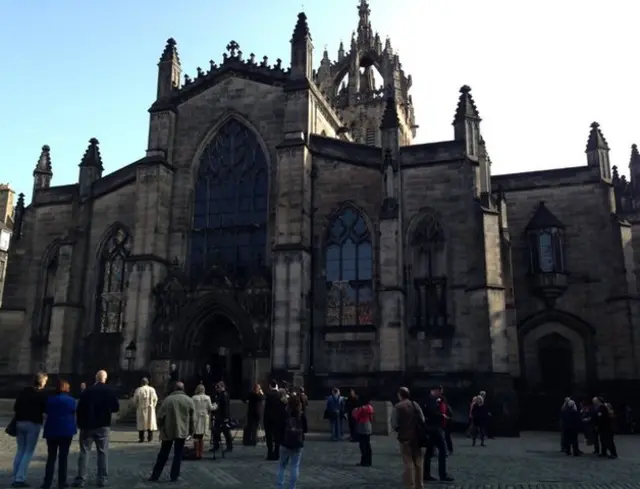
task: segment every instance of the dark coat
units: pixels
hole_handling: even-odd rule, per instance
[[[471,407],[471,417],[475,426],[482,427],[486,425],[488,421],[489,413],[487,406],[484,404],[480,405],[476,404]]]
[[[568,432],[577,432],[581,430],[582,426],[582,422],[581,415],[579,411],[575,409],[563,408],[561,414],[562,430]]]

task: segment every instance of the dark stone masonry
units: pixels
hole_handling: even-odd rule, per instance
[[[640,331],[636,274],[640,260],[640,154],[632,147],[629,182],[610,163],[608,145],[597,122],[590,125],[584,166],[492,176],[489,145],[482,136],[480,112],[468,85],[450,93],[454,126],[451,141],[412,145],[418,127],[410,92],[414,79],[406,73],[391,42],[372,30],[367,1],[358,5],[358,26],[350,43],[340,45],[336,60],[314,51],[308,18],[300,12],[292,35],[290,61],[270,60],[231,40],[224,54],[185,75],[175,39],[169,39],[158,63],[157,98],[149,109],[149,134],[146,155],[105,176],[98,139],[91,139],[79,166],[77,183],[54,187],[55,149],[44,145],[34,172],[33,201],[18,200],[0,319],[0,384],[9,391],[37,369],[85,381],[100,367],[109,370],[113,382],[126,392],[145,373],[156,386],[166,385],[170,363],[176,363],[184,380],[194,379],[207,363],[229,384],[234,397],[241,397],[253,383],[274,376],[306,387],[313,398],[323,396],[335,385],[389,400],[401,382],[421,391],[437,381],[455,405],[464,405],[478,390],[487,390],[498,429],[515,434],[518,418],[528,424],[530,410],[551,409],[536,422],[554,426],[558,406],[566,395],[606,394],[618,408],[637,401],[640,373]],[[554,158],[538,143],[540,159]],[[529,137],[523,137],[522,149],[529,151]]]

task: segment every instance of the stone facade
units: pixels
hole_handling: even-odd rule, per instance
[[[50,149],[45,145],[35,171],[33,202],[18,205],[0,326],[12,345],[1,352],[10,372],[28,373],[39,367],[57,373],[84,373],[102,367],[115,371],[150,371],[158,383],[166,377],[170,362],[176,362],[184,378],[196,376],[204,364],[211,363],[232,381],[243,385],[271,374],[323,388],[336,384],[389,392],[402,380],[422,387],[437,380],[462,399],[475,389],[487,388],[509,405],[515,381],[527,392],[585,390],[599,382],[638,379],[640,335],[635,271],[640,263],[640,232],[634,200],[638,153],[629,184],[610,168],[608,147],[596,123],[591,127],[585,167],[493,176],[479,114],[468,86],[461,87],[451,141],[414,145],[415,119],[409,90],[412,85],[391,45],[372,32],[367,2],[361,0],[359,25],[347,53],[342,45],[334,63],[325,51],[317,71],[313,71],[313,46],[305,14],[300,14],[291,39],[291,67],[245,55],[232,40],[221,64],[183,76],[175,40],[169,39],[158,66],[157,100],[150,109],[148,150],[145,157],[104,177],[97,139],[92,139],[80,165],[77,184],[53,187]],[[380,71],[385,87],[374,86],[373,69]]]
[[[2,301],[8,257],[8,251],[10,242],[11,230],[13,226],[14,197],[15,193],[8,184],[0,184],[0,306],[2,305]]]

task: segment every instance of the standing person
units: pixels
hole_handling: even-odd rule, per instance
[[[355,431],[356,431],[358,439],[361,457],[360,462],[358,465],[364,467],[370,467],[372,464],[372,452],[370,440],[372,433],[372,425],[374,418],[374,410],[368,399],[364,398],[362,401],[362,405],[353,411],[352,416],[356,425]]]
[[[478,435],[480,438],[481,446],[484,447],[485,445],[486,431],[485,431],[488,418],[488,412],[484,403],[484,398],[481,396],[476,396],[474,403],[471,409],[471,415],[473,424],[472,439],[472,446],[476,446]]]
[[[582,422],[580,414],[574,401],[569,399],[563,407],[561,411],[563,447],[566,454],[568,455],[573,454],[574,456],[578,456],[582,454],[579,449],[578,440],[578,435],[581,430],[581,424]]]
[[[331,391],[331,395],[328,396],[326,401],[325,418],[329,420],[330,424],[331,436],[331,441],[339,441],[343,438],[342,424],[344,413],[344,397],[341,396],[338,388],[334,387]]]
[[[136,408],[136,421],[139,438],[140,443],[144,442],[144,436],[146,431],[148,443],[153,440],[153,432],[157,430],[156,408],[158,401],[158,397],[155,389],[149,385],[149,381],[146,377],[141,379],[141,386],[137,388],[133,396],[133,402]]]
[[[174,451],[170,474],[170,481],[175,482],[179,479],[185,441],[188,437],[194,433],[194,422],[195,406],[193,401],[184,391],[184,383],[176,382],[171,393],[163,401],[158,412],[158,422],[160,429],[161,445],[149,482],[158,482],[173,446]]]
[[[405,387],[401,387],[397,392],[398,401],[395,405],[392,415],[391,423],[392,427],[397,433],[397,437],[400,447],[403,465],[403,482],[405,489],[423,489],[423,450],[420,446],[417,427],[425,421],[423,413],[419,405],[410,399],[410,394],[409,389]]]
[[[360,406],[359,400],[354,389],[350,389],[349,393],[347,397],[344,402],[344,412],[348,422],[349,430],[349,438],[351,442],[358,442],[358,434],[356,430],[357,426],[355,419],[352,414],[354,410]]]
[[[443,432],[446,446],[449,454],[453,454],[453,444],[452,440],[451,433],[453,414],[451,407],[448,401],[444,395],[444,387],[440,385],[442,394],[441,398],[440,410],[443,415]]]
[[[260,425],[263,409],[264,396],[260,384],[255,384],[253,390],[248,395],[246,401],[247,406],[246,419],[246,424],[243,437],[243,444],[247,446],[256,446],[258,438],[258,430]]]
[[[278,433],[282,424],[281,415],[281,404],[279,391],[277,382],[272,380],[270,383],[269,389],[265,397],[263,420],[263,424],[265,432],[265,439],[267,447],[267,455],[266,460],[273,461],[279,460],[279,452]]]
[[[81,382],[79,386],[80,392],[81,395],[87,387],[87,386],[85,382]]]
[[[446,469],[447,453],[442,426],[447,417],[440,412],[439,403],[442,403],[441,396],[442,390],[440,385],[430,389],[430,393],[425,402],[423,408],[426,426],[429,436],[429,443],[424,458],[424,481],[432,481],[437,480],[431,474],[431,459],[433,458],[435,449],[438,451],[438,466],[439,480],[449,482],[454,480],[448,475]]]
[[[111,422],[113,414],[119,412],[119,402],[115,393],[107,384],[107,371],[101,370],[96,373],[94,384],[86,389],[81,395],[77,405],[77,425],[80,430],[79,442],[80,452],[78,459],[78,471],[72,487],[83,488],[86,483],[88,458],[92,445],[95,444],[97,455],[97,481],[98,487],[105,487],[108,479],[108,454]]]
[[[34,377],[32,386],[26,387],[18,396],[14,404],[14,417],[16,425],[16,438],[17,448],[13,464],[12,487],[28,487],[26,480],[28,469],[39,438],[40,430],[43,423],[43,416],[46,408],[47,398],[43,391],[48,379],[47,375],[43,373],[37,373]]]
[[[614,413],[613,409],[609,403],[605,403],[603,399],[595,397],[593,400],[596,416],[595,423],[597,427],[598,434],[600,441],[600,457],[607,457],[614,459],[618,457],[617,450],[614,439]]]
[[[307,411],[309,403],[308,395],[307,397],[304,387],[299,387],[299,393],[302,409],[302,419],[305,435],[308,431],[308,424]]]
[[[224,435],[225,441],[225,452],[232,452],[233,448],[233,438],[230,428],[231,412],[229,395],[224,382],[221,381],[216,384],[216,391],[214,403],[217,407],[213,412],[213,420],[212,431],[213,445],[214,453],[220,447],[221,441],[221,435]]]
[[[194,433],[193,431],[195,459],[200,460],[204,454],[204,435],[209,432],[209,425],[211,412],[213,411],[213,404],[209,395],[206,394],[206,390],[204,384],[199,384],[195,390],[195,394],[192,398],[194,405]]]
[[[57,394],[47,400],[45,413],[46,417],[43,431],[43,435],[47,443],[47,456],[44,481],[40,489],[50,489],[53,481],[56,458],[58,463],[58,474],[57,485],[59,489],[67,488],[67,477],[68,457],[72,439],[76,432],[76,400],[69,393],[71,384],[61,379],[58,384]]]
[[[286,469],[290,463],[290,474],[289,489],[295,489],[296,483],[299,476],[301,458],[305,440],[304,429],[302,421],[302,409],[301,400],[299,396],[295,394],[282,399],[286,399],[286,407],[283,413],[283,432],[278,434],[281,441],[279,464],[276,488],[283,489]]]

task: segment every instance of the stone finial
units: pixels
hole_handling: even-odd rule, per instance
[[[38,159],[34,173],[43,173],[52,174],[52,168],[50,152],[50,145],[42,145],[41,153]]]
[[[177,48],[177,44],[174,38],[169,38],[167,41],[159,62],[175,62],[180,64],[180,60],[178,54]]]
[[[385,107],[381,122],[380,128],[381,130],[390,129],[396,129],[400,127],[400,123],[397,109],[397,105],[392,93],[388,93],[387,95]]]
[[[102,171],[103,167],[99,145],[99,141],[95,138],[91,138],[89,141],[89,145],[83,156],[82,160],[79,166],[82,167],[96,167],[101,169]]]
[[[23,209],[24,209],[24,200],[25,196],[24,193],[20,193],[18,196],[17,205],[16,203],[16,208],[20,210]]]
[[[640,154],[638,150],[638,146],[634,143],[631,148],[631,154],[629,166],[631,169],[631,167],[640,168]]]
[[[298,15],[296,26],[295,26],[291,41],[292,43],[301,42],[308,40],[311,40],[311,37],[306,15],[304,12],[300,12]]]
[[[586,152],[601,150],[608,150],[610,149],[607,142],[602,133],[600,126],[596,121],[591,124],[591,130],[589,135],[585,153]]]
[[[619,180],[619,176],[618,167],[614,165],[612,168],[612,180],[615,182]]]
[[[474,100],[471,94],[471,89],[468,85],[464,85],[459,89],[460,95],[453,123],[455,125],[469,119],[477,120],[481,120],[481,119]]]

